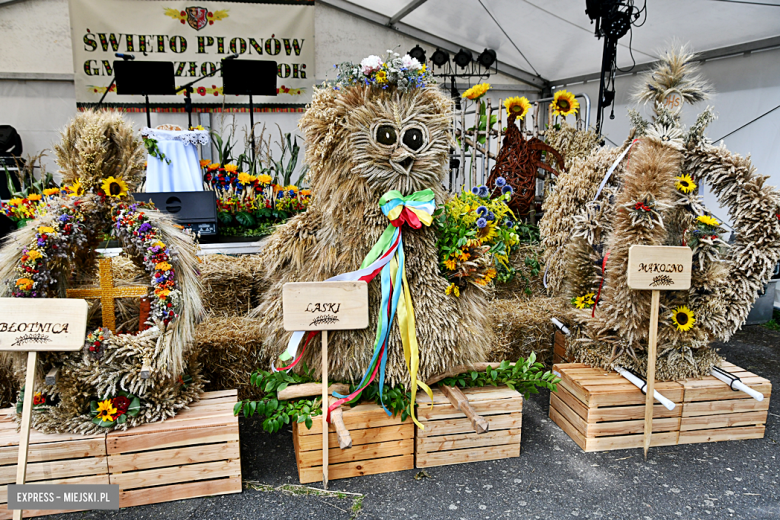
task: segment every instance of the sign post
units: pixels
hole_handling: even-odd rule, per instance
[[[311,282],[288,283],[283,286],[283,319],[285,331],[322,331],[322,424],[323,446],[322,452],[323,468],[323,486],[327,490],[328,478],[328,424],[327,419],[329,402],[328,397],[328,330],[366,329],[369,323],[368,310],[368,284],[364,281],[349,282],[343,281]]]
[[[17,468],[16,485],[25,484],[33,401],[37,358],[38,351],[77,351],[83,348],[86,334],[88,305],[85,300],[63,299],[36,299],[0,298],[0,351],[28,352]],[[16,508],[13,512],[13,520],[22,520],[23,510]]]
[[[648,341],[648,356],[644,435],[644,456],[646,461],[651,439],[656,361],[658,323],[660,299],[660,290],[689,290],[691,280],[692,250],[686,246],[648,246],[634,245],[629,248],[627,283],[629,288],[637,290],[651,290],[652,294]]]

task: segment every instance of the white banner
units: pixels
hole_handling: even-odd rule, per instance
[[[205,77],[217,70],[225,57],[237,52],[239,60],[269,60],[277,62],[277,96],[253,96],[254,104],[264,108],[297,108],[310,101],[315,77],[314,64],[314,0],[283,0],[261,3],[193,0],[189,2],[157,0],[69,0],[73,47],[76,97],[78,106],[85,107],[97,103],[108,88],[114,76],[115,53],[133,54],[136,61],[160,61],[173,62],[176,86],[180,87],[198,78],[204,78],[193,86],[192,105],[199,110],[245,110],[249,102],[249,97],[223,94],[221,71],[210,77]],[[143,107],[145,97],[138,95],[117,95],[114,85],[104,100],[105,105],[133,110]],[[184,91],[170,96],[149,96],[152,109],[160,111],[182,111],[184,107]]]

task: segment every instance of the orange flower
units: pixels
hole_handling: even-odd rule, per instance
[[[17,279],[16,284],[20,289],[27,291],[32,290],[34,283],[34,281],[28,278],[19,278],[21,279]]]
[[[165,271],[169,271],[172,267],[170,263],[166,262],[161,262],[156,264],[155,268],[158,270]]]
[[[39,194],[34,193],[29,195],[28,195],[27,199],[30,201],[40,201],[42,198],[43,197]]]
[[[307,189],[304,189],[300,191],[300,195],[305,196],[310,196],[311,194],[311,190]]]
[[[224,169],[229,172],[235,172],[238,170],[238,166],[234,164],[228,164],[224,166]]]
[[[220,166],[218,163],[213,163],[209,165],[208,166],[208,170],[211,171],[217,170]]]
[[[211,163],[211,161],[207,159],[202,159],[201,161],[200,159],[200,164],[201,168],[204,168],[210,165]]]

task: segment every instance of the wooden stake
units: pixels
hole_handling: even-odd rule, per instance
[[[485,418],[477,414],[470,404],[467,397],[462,392],[459,388],[441,385],[440,389],[450,402],[452,406],[461,411],[471,422],[474,429],[477,434],[485,434],[489,429],[489,423]]]
[[[26,475],[31,419],[35,389],[34,385],[37,360],[37,351],[29,351],[28,357],[21,425],[18,457],[17,468],[17,474],[16,485],[22,485],[25,483]],[[13,520],[21,520],[23,515],[23,509],[13,510]]]
[[[351,436],[343,420],[343,412],[341,407],[336,407],[331,414],[331,422],[335,427],[340,449],[344,450],[352,448],[352,441]],[[329,404],[333,404],[337,399],[331,395],[329,398]],[[329,387],[333,389],[333,386]]]
[[[646,461],[651,440],[654,399],[654,388],[656,364],[657,335],[660,297],[660,290],[653,290],[652,294],[650,320],[648,344],[648,359],[646,385],[645,421],[644,430],[644,457]]]
[[[286,400],[296,399],[304,397],[311,397],[321,394],[321,383],[312,382],[314,383],[306,383],[291,385],[282,390],[277,393],[277,399],[281,401]],[[331,395],[335,392],[342,394],[349,394],[349,385],[342,383],[333,383],[328,388],[328,394]]]
[[[328,482],[328,426],[327,417],[329,404],[328,393],[328,354],[327,350],[328,336],[328,331],[323,329],[322,334],[322,424],[323,446],[322,456],[323,466],[323,488],[327,490]]]

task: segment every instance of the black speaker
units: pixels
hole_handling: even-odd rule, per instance
[[[217,219],[216,196],[213,191],[199,191],[195,192],[167,192],[135,193],[131,194],[137,202],[152,202],[159,211],[167,213],[180,225],[202,235],[215,235],[217,231]]]
[[[23,149],[21,137],[13,126],[9,125],[0,125],[0,156],[21,156]]]

